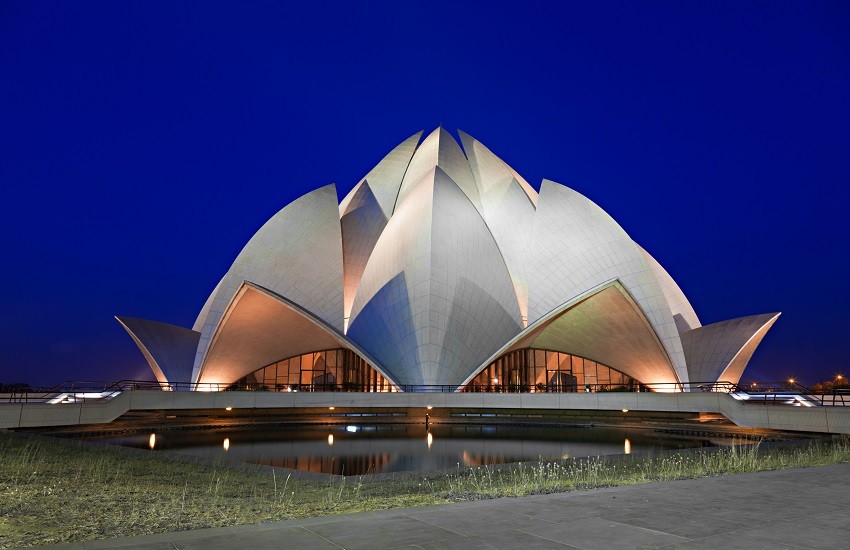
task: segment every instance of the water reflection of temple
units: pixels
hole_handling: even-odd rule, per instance
[[[343,456],[339,457],[331,456],[318,457],[305,455],[285,457],[272,459],[261,458],[257,463],[261,465],[287,468],[312,473],[328,473],[338,475],[362,475],[379,472],[385,469],[393,459],[391,454],[377,454],[354,456]]]

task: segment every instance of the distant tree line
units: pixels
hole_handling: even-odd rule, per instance
[[[32,389],[32,388],[29,384],[21,382],[14,383],[7,383],[9,384],[0,383],[0,392],[5,393],[20,391],[24,391]]]
[[[841,390],[850,389],[850,383],[845,376],[840,375],[835,378],[830,380],[814,383],[812,389],[817,393],[827,393],[836,390]]]

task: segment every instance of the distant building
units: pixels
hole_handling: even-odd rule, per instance
[[[245,246],[205,303],[192,329],[127,317],[117,318],[137,344],[161,383],[193,382],[198,389],[237,387],[274,390],[426,391],[437,385],[449,391],[592,391],[642,388],[657,391],[688,390],[687,383],[738,382],[751,356],[780,313],[766,313],[703,326],[684,294],[663,267],[594,202],[568,187],[544,179],[539,194],[519,174],[472,137],[460,132],[463,148],[441,127],[420,142],[421,131],[396,147],[339,202],[334,184],[322,187],[290,203],[265,223]]]

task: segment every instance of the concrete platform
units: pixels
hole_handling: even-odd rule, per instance
[[[175,392],[128,390],[105,402],[91,402],[78,404],[0,403],[0,429],[47,427],[108,423],[131,411],[159,411],[176,414],[192,411],[222,414],[226,411],[287,411],[334,410],[338,413],[380,409],[400,411],[413,410],[422,418],[431,409],[433,415],[451,410],[477,412],[498,409],[522,410],[526,412],[597,411],[620,412],[624,415],[664,413],[683,414],[719,414],[741,427],[763,429],[825,433],[850,433],[850,407],[834,406],[800,407],[747,403],[737,400],[730,394],[717,392],[661,393],[644,392],[636,393],[605,392],[601,393],[522,394],[498,393],[425,393],[287,392],[234,391],[214,392]]]
[[[725,549],[844,548],[850,546],[850,513],[846,507],[850,490],[850,464],[821,467],[767,472],[587,491],[502,499],[277,522],[264,524],[200,530],[55,546],[50,548],[117,548],[145,550],[264,548],[333,549],[426,549],[514,549],[721,548]]]

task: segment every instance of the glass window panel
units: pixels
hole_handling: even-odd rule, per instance
[[[577,381],[577,387],[578,391],[583,391],[583,388],[586,382],[585,383],[585,378],[583,372],[578,372],[577,374],[574,370],[572,374],[576,379]]]
[[[610,384],[610,370],[603,365],[597,365],[597,380],[599,384]]]
[[[542,350],[534,350],[535,365],[539,366],[546,365],[546,352]]]
[[[560,370],[565,371],[571,371],[571,356],[563,353],[559,353],[558,356],[559,366]]]
[[[583,359],[580,357],[572,356],[571,362],[572,368],[572,372],[575,376],[580,373],[584,373]]]
[[[545,364],[548,371],[549,370],[559,370],[558,353],[556,352],[546,352],[547,360]]]
[[[617,371],[613,370],[610,370],[610,375],[611,383],[614,384],[618,385],[622,385],[624,384],[623,375]]]
[[[325,356],[322,352],[314,354],[314,358],[313,371],[323,371],[326,369],[326,365]]]
[[[546,384],[546,371],[545,367],[537,367],[535,370],[535,384]]]

